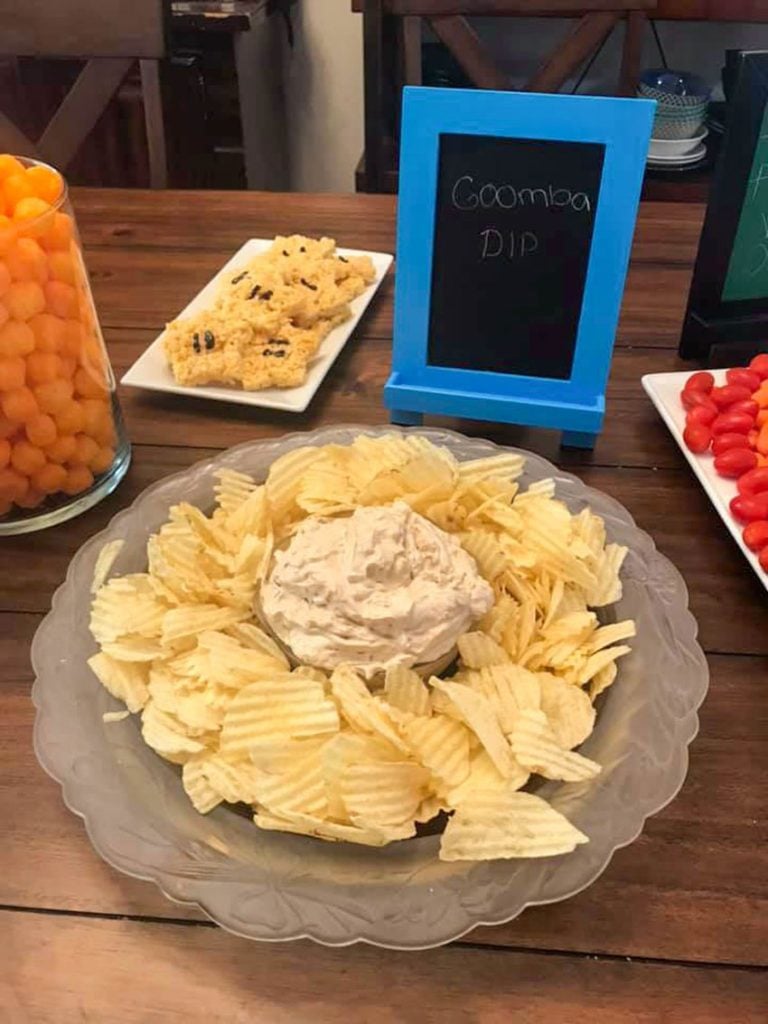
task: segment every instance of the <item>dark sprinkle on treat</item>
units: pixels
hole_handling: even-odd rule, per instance
[[[213,350],[215,343],[215,338],[213,334],[210,330],[206,330],[204,334],[205,346],[207,350]]]
[[[249,293],[248,298],[249,300],[253,299],[257,296],[260,291],[261,286],[258,284],[256,284]]]
[[[339,254],[338,258],[341,262],[346,263],[350,262],[349,261],[348,259],[340,255]]]
[[[272,290],[265,290],[259,297],[261,300],[268,301],[272,298],[273,292]]]
[[[284,358],[286,354],[284,350],[278,350],[273,353],[275,357],[280,358]]]
[[[266,348],[265,348],[262,353],[265,357],[267,356],[271,356],[275,355],[275,353],[272,349]]]
[[[288,257],[290,255],[288,251],[283,249],[282,254],[284,257]]]
[[[193,349],[196,353],[200,353],[201,349],[199,335],[197,332],[192,335],[192,345]]]
[[[270,340],[270,344],[277,345],[290,345],[290,340],[283,338],[274,338]]]
[[[299,251],[301,253],[305,253],[306,251],[306,247],[304,246],[300,246]]]
[[[243,271],[231,279],[231,284],[234,285],[238,283],[242,280],[247,276],[247,271]]]
[[[313,291],[318,291],[317,286],[309,282],[305,279],[301,277],[300,283],[304,286]]]

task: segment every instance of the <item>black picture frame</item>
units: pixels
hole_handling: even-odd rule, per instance
[[[681,358],[716,361],[747,357],[768,348],[768,292],[764,298],[724,301],[722,297],[756,149],[760,141],[761,129],[768,104],[768,51],[741,52],[736,89],[728,108],[727,131],[716,169],[699,245],[679,349]]]

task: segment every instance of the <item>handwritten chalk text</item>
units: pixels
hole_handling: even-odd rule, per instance
[[[454,184],[451,195],[453,206],[459,210],[490,209],[494,207],[509,210],[519,207],[569,208],[577,212],[591,212],[591,203],[588,195],[583,192],[574,192],[566,188],[556,188],[551,185],[533,188],[517,188],[508,184],[498,185],[492,182],[484,183],[478,188],[472,175],[462,175]]]

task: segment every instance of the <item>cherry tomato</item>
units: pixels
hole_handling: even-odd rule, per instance
[[[754,372],[763,380],[768,379],[768,353],[763,353],[756,356],[750,361],[749,366],[750,370]]]
[[[743,368],[733,368],[726,371],[726,380],[728,384],[739,385],[747,388],[751,393],[759,388],[761,380],[760,376],[752,370]]]
[[[737,402],[750,400],[752,395],[752,390],[745,387],[734,384],[727,384],[723,386],[712,388],[709,394],[710,399],[721,409],[725,409]]]
[[[761,467],[746,473],[739,480],[737,485],[740,494],[750,497],[764,492],[768,492],[768,468]]]
[[[744,529],[742,536],[747,547],[753,551],[760,551],[768,545],[768,520],[762,520],[749,523]]]
[[[731,500],[730,505],[731,512],[736,520],[742,523],[748,523],[768,519],[768,493],[749,497],[742,495],[738,495]]]
[[[738,401],[729,407],[728,412],[739,412],[756,418],[760,409],[754,400],[750,399],[748,400]]]
[[[709,392],[714,385],[714,377],[709,371],[700,371],[691,375],[686,381],[684,386],[684,390]]]
[[[748,435],[737,433],[725,433],[715,437],[712,444],[713,455],[718,456],[731,449],[738,448],[749,448]]]
[[[698,423],[709,426],[718,415],[716,407],[712,404],[708,405],[697,405],[688,411],[686,417],[686,424]]]
[[[699,454],[706,452],[709,448],[712,439],[712,435],[708,426],[700,423],[689,423],[684,430],[683,438],[688,448],[693,452]]]
[[[730,410],[717,416],[712,423],[711,428],[713,435],[717,436],[724,433],[742,433],[746,435],[754,426],[755,420],[743,413],[736,413]]]
[[[762,569],[766,572],[768,572],[768,547],[764,547],[759,553],[758,558],[759,563]]]
[[[684,390],[681,394],[681,400],[683,407],[687,410],[700,406],[712,409],[717,413],[719,409],[703,391],[692,390],[688,391]]]
[[[757,466],[757,457],[756,453],[746,448],[732,448],[714,458],[714,469],[722,476],[735,479],[752,470]]]

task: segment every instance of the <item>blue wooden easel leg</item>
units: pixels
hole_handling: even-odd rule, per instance
[[[394,409],[390,409],[390,423],[405,426],[419,426],[423,425],[423,414],[418,412],[414,412],[406,410]]]
[[[598,436],[597,433],[572,431],[563,431],[561,438],[561,446],[566,447],[572,447],[586,449],[590,449],[594,448]]]

